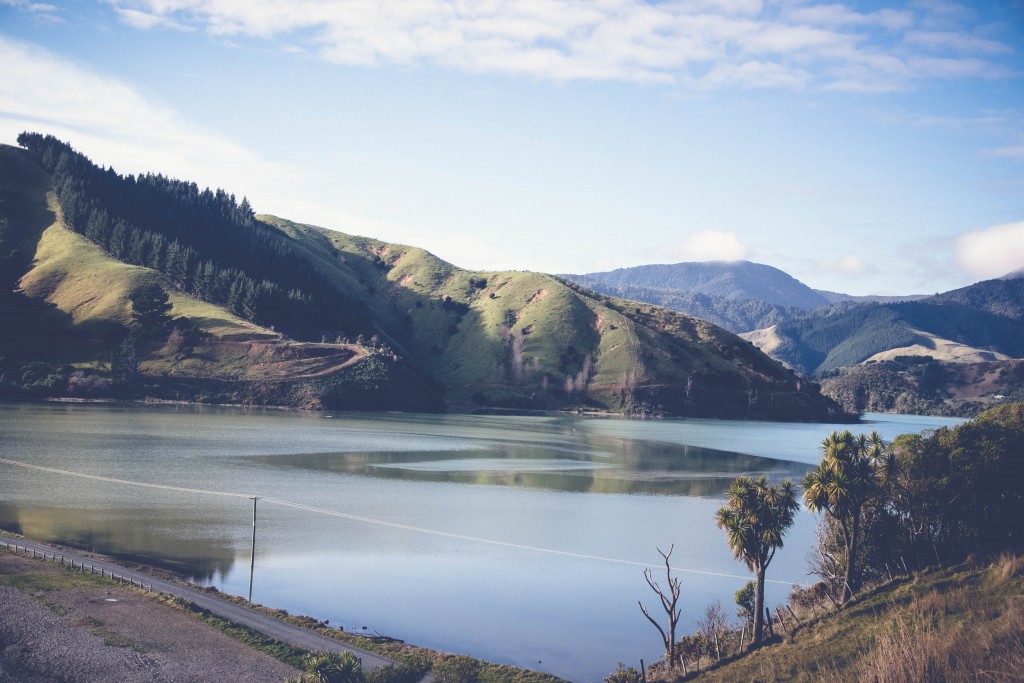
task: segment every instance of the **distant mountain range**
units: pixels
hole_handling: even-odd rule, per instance
[[[4,310],[5,334],[0,337],[0,394],[9,396],[136,397],[344,409],[459,410],[588,410],[626,413],[811,420],[843,419],[836,403],[749,343],[715,325],[683,313],[600,294],[552,276],[536,273],[466,271],[418,249],[255,214],[246,200],[157,174],[126,176],[98,167],[61,140],[27,133],[18,139],[25,149],[0,145],[0,309]]]
[[[933,387],[923,394],[903,397],[905,410],[941,410],[943,401],[957,394],[978,404],[957,409],[972,412],[984,406],[987,397],[1024,395],[1017,381],[984,382],[988,372],[997,373],[1001,379],[1019,376],[1013,360],[1024,356],[1024,269],[1005,276],[934,296],[858,297],[810,288],[784,272],[770,266],[742,261],[641,266],[607,272],[563,276],[600,292],[664,306],[709,320],[739,334],[772,356],[800,372],[825,379],[824,391],[834,388],[837,371],[846,377],[840,402],[849,410],[862,410],[873,403],[864,397],[876,395],[875,408],[894,409],[898,397],[883,389],[878,371],[869,375],[851,370],[865,363],[897,363],[886,381],[891,385],[911,386],[905,379],[921,369],[921,359],[930,359],[950,381]],[[906,359],[918,359],[908,369]]]
[[[563,277],[594,290],[610,294],[617,294],[631,288],[637,291],[671,294],[698,294],[731,301],[754,300],[776,306],[803,309],[813,309],[833,302],[824,293],[818,292],[781,270],[767,265],[744,261],[727,262],[714,261],[635,266],[606,272],[576,275],[568,274]]]
[[[710,261],[636,266],[604,272],[561,275],[566,279],[599,292],[663,306],[709,320],[736,333],[747,332],[803,316],[806,311],[838,303],[886,303],[918,300],[926,295],[886,296],[859,296],[813,289],[778,268],[748,261]]]

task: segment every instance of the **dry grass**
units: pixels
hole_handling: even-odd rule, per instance
[[[969,563],[952,568],[927,572],[911,578],[899,578],[868,592],[839,612],[822,613],[820,604],[810,609],[819,611],[820,618],[800,616],[805,624],[786,638],[699,676],[699,680],[724,681],[851,681],[881,683],[996,681],[1019,681],[1024,670],[1024,558],[1005,554],[988,565]]]
[[[952,683],[982,680],[1003,681],[1018,681],[1024,668],[1024,606],[1020,596],[1008,599],[1001,614],[990,620],[969,619],[948,625],[918,615],[908,620],[898,618],[891,623],[888,632],[878,637],[857,676],[857,681],[883,683],[912,683],[920,681],[944,681]],[[928,603],[938,602],[932,597]],[[965,601],[968,597],[959,591]]]

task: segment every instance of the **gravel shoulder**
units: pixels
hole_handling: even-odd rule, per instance
[[[58,568],[5,552],[0,557],[0,682],[89,681],[221,681],[226,680],[271,681],[278,683],[298,671],[223,634],[175,608],[143,594],[110,586],[77,586],[61,577]]]

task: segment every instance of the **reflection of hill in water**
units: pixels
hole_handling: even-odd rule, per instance
[[[71,547],[103,554],[123,562],[139,563],[171,571],[189,580],[203,582],[228,573],[235,561],[235,553],[229,545],[213,539],[182,540],[140,526],[138,520],[154,518],[148,511],[133,511],[132,518],[117,517],[108,512],[44,507],[22,507],[0,504],[0,527],[33,539],[57,543]]]
[[[766,474],[771,480],[800,479],[808,466],[790,462],[700,447],[600,436],[575,434],[580,443],[554,446],[550,443],[522,441],[488,441],[484,447],[464,450],[313,453],[259,456],[252,459],[278,466],[344,474],[357,474],[408,481],[464,483],[592,493],[674,495],[692,497],[722,496],[735,476]]]

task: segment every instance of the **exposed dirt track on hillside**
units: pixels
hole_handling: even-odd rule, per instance
[[[321,344],[297,342],[284,342],[277,340],[221,338],[212,338],[200,343],[197,355],[201,357],[203,345],[216,349],[213,356],[222,360],[229,358],[236,360],[243,358],[248,359],[245,371],[224,373],[221,379],[239,379],[261,381],[288,381],[321,377],[336,373],[358,363],[370,354],[369,350],[361,346],[349,344]],[[215,365],[203,366],[209,376],[216,376],[219,368]],[[193,374],[196,370],[182,372],[179,368],[179,374],[183,376]]]

